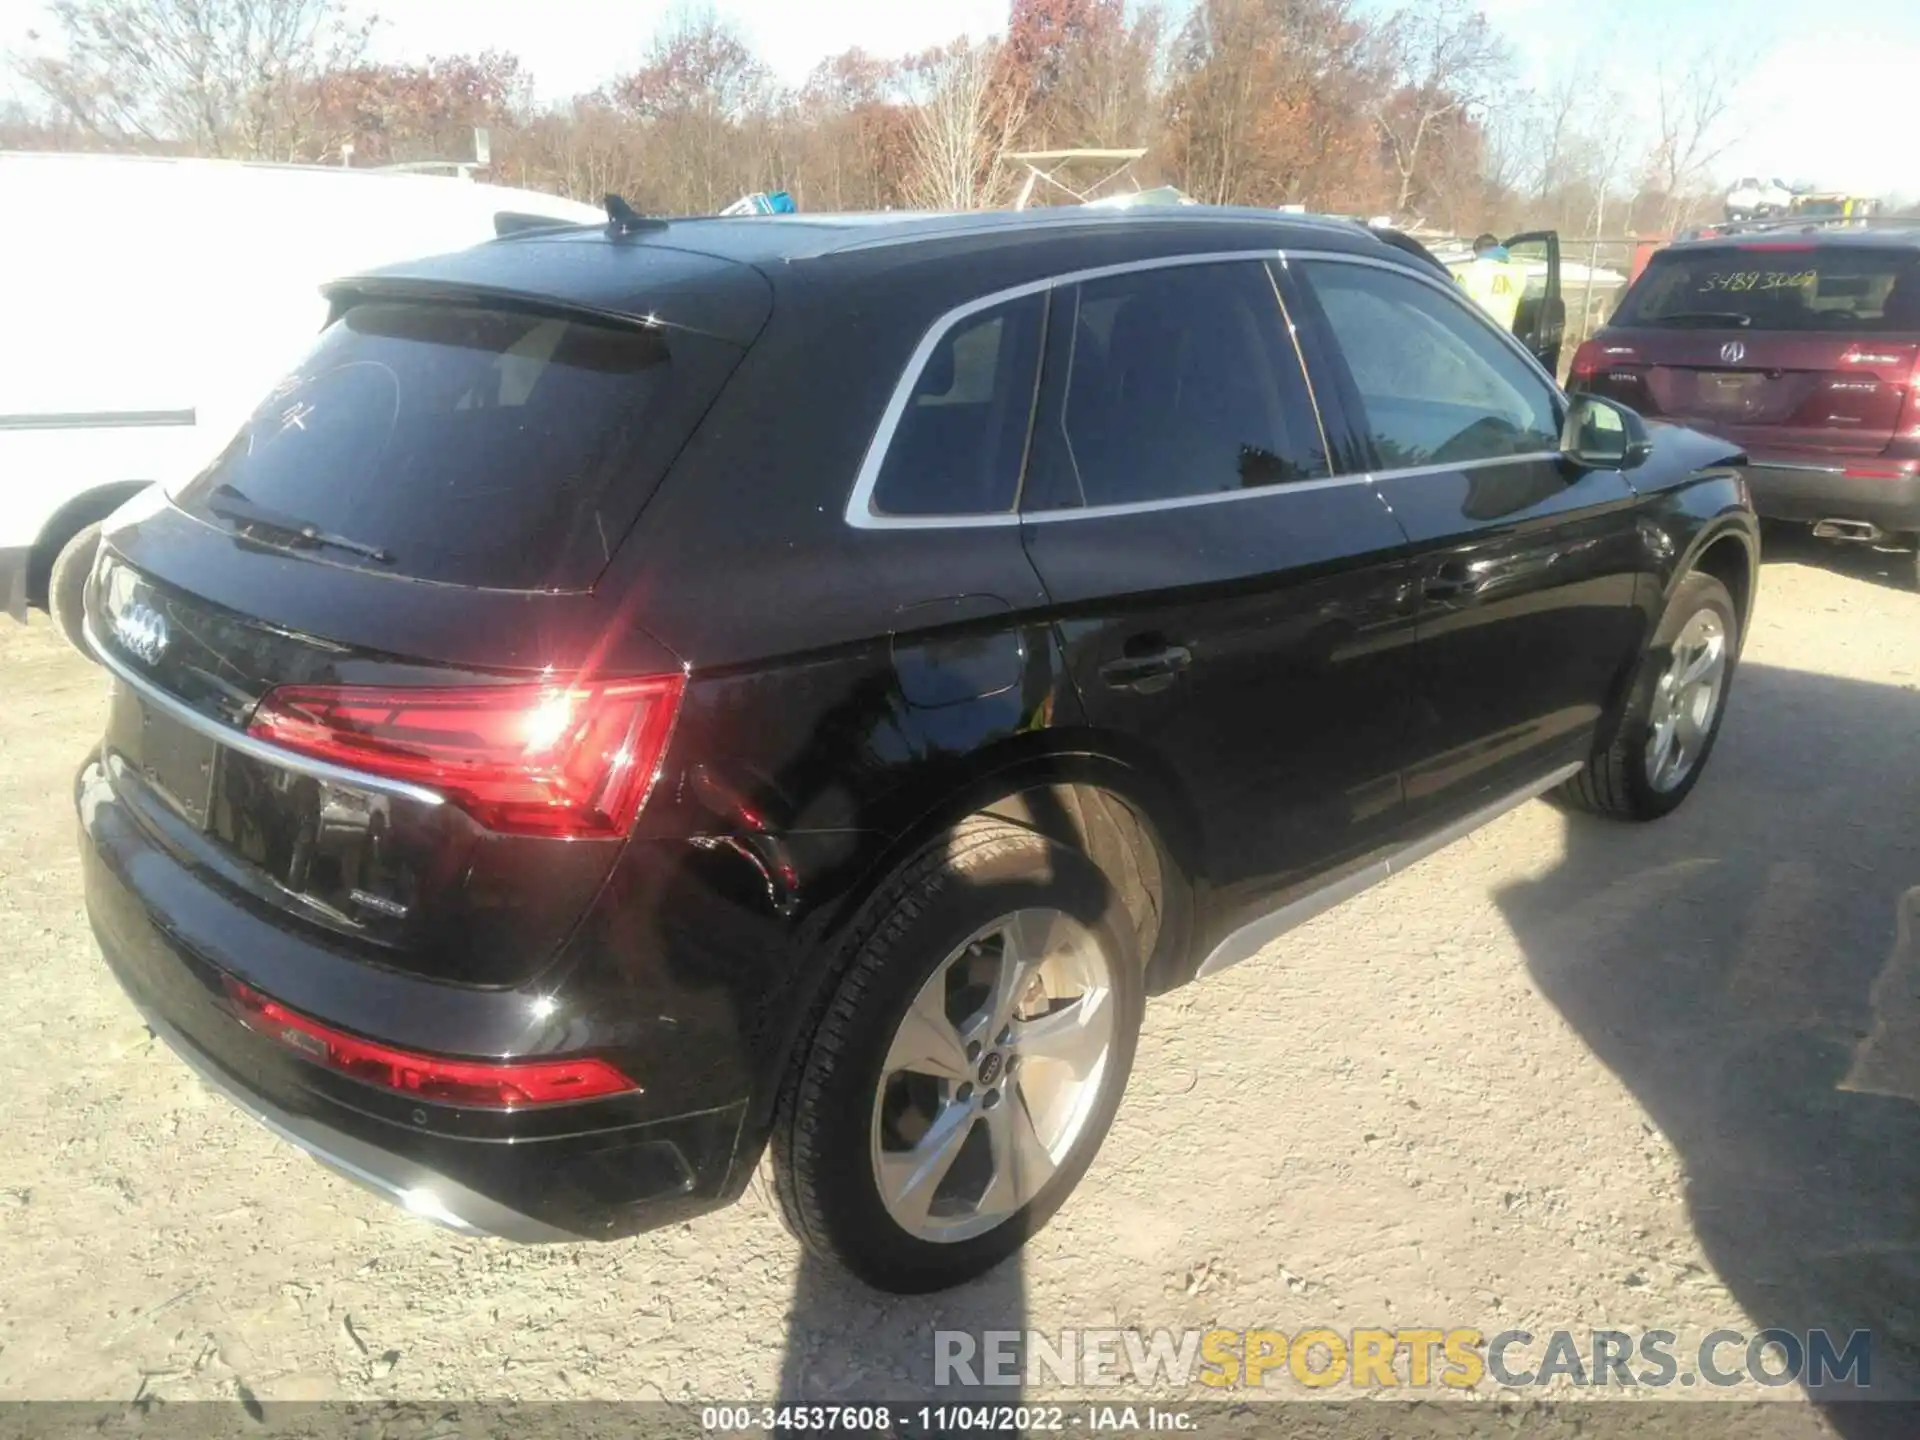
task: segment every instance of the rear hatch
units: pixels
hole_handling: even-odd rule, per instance
[[[510,294],[471,283],[462,266],[342,289],[333,323],[209,468],[167,504],[112,532],[89,593],[89,624],[117,683],[103,756],[117,794],[161,842],[209,881],[375,963],[464,984],[521,982],[554,953],[604,880],[645,799],[679,700],[680,661],[594,588],[634,519],[730,374],[765,314],[765,280],[733,263],[666,251],[619,256],[640,320],[609,313],[600,294]],[[700,273],[730,300],[713,330],[703,332]],[[743,283],[761,305],[741,306]]]
[[[1724,436],[1762,456],[1780,451],[1879,456],[1907,423],[1920,355],[1920,248],[1788,241],[1755,241],[1661,251],[1626,296],[1612,323],[1584,348],[1575,366],[1575,384],[1611,396],[1650,416],[1665,417]]]

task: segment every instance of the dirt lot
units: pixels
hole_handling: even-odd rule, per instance
[[[0,1398],[168,1397],[869,1398],[918,1392],[930,1381],[933,1328],[1382,1325],[1549,1330],[1565,1326],[1874,1328],[1876,1386],[1920,1380],[1920,964],[1903,911],[1920,904],[1920,603],[1871,557],[1798,549],[1771,565],[1719,753],[1686,809],[1651,829],[1602,826],[1536,802],[1280,943],[1266,956],[1152,1007],[1131,1091],[1106,1150],[1076,1198],[1012,1269],[947,1298],[896,1302],[810,1267],[757,1197],[727,1213],[625,1244],[532,1250],[452,1237],[412,1221],[320,1170],[208,1092],[146,1033],[107,976],[80,911],[68,780],[100,724],[104,682],[47,629],[0,628],[0,1276]]]

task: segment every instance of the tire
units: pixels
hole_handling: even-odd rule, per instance
[[[1638,667],[1628,693],[1627,706],[1611,744],[1590,757],[1583,771],[1561,787],[1560,795],[1574,807],[1613,818],[1638,821],[1656,820],[1676,810],[1698,781],[1708,761],[1723,719],[1740,648],[1739,618],[1725,585],[1710,575],[1694,571],[1681,580]],[[1721,658],[1707,715],[1699,716],[1700,680],[1681,688],[1673,742],[1686,767],[1675,776],[1656,763],[1662,752],[1660,718],[1674,713],[1673,685],[1663,679],[1696,654],[1693,638],[1717,632]]]
[[[973,1279],[1012,1255],[1063,1203],[1091,1163],[1119,1105],[1133,1058],[1143,1006],[1142,972],[1126,911],[1103,873],[1086,856],[1005,821],[975,816],[904,864],[867,904],[842,950],[848,964],[781,1090],[772,1133],[773,1186],[787,1225],[809,1250],[879,1289],[901,1294],[928,1293]],[[1047,994],[1067,996],[1070,975],[1102,973],[1104,989],[1086,983],[1075,998],[1040,1001],[1029,990],[1032,952],[1044,953]],[[1039,1040],[1046,1034],[1079,1042],[1072,1063],[1049,1058]],[[883,1167],[893,1181],[910,1172],[917,1180],[882,1191]],[[900,1067],[901,1054],[939,1056]],[[1028,1004],[1010,1010],[997,990]],[[1025,1168],[1010,1159],[1022,1148],[1031,1159]],[[923,1034],[939,1042],[911,1048]]]
[[[85,639],[83,625],[85,588],[97,554],[102,525],[97,521],[83,528],[68,540],[58,553],[51,568],[48,586],[48,608],[52,617],[69,642],[82,654],[91,657],[91,650]]]

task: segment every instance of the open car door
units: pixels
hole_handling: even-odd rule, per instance
[[[1512,261],[1529,266],[1528,279],[1514,319],[1513,332],[1549,373],[1557,376],[1567,313],[1562,292],[1560,241],[1556,231],[1539,231],[1516,235],[1503,242]],[[1544,285],[1531,267],[1545,263]]]

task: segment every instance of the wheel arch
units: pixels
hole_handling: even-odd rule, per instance
[[[729,1194],[745,1187],[769,1132],[779,1090],[850,961],[846,938],[860,928],[868,907],[895,871],[926,845],[973,815],[989,814],[1032,829],[1091,856],[1113,883],[1141,938],[1149,993],[1172,987],[1190,974],[1201,880],[1199,817],[1170,769],[1124,738],[1091,727],[1063,726],[1011,736],[983,748],[931,792],[915,796],[903,810],[912,818],[892,830],[838,896],[804,923],[796,943],[821,963],[800,967],[787,1009],[791,1021],[763,1054],[765,1082],[755,1088],[729,1184]]]
[[[912,817],[893,834],[837,904],[824,935],[842,934],[890,874],[922,847],[974,814],[989,814],[1019,824],[1090,856],[1115,884],[1136,922],[1151,977],[1178,963],[1191,940],[1194,892],[1200,876],[1201,833],[1199,816],[1171,768],[1127,738],[1090,726],[1060,726],[1008,738],[983,748],[932,792],[918,797],[907,810]]]
[[[1685,564],[1678,568],[1668,588],[1668,596],[1686,574],[1693,572],[1705,573],[1720,581],[1732,597],[1739,626],[1739,642],[1744,646],[1754,602],[1757,596],[1758,562],[1758,543],[1745,527],[1725,525],[1705,532],[1697,541]]]
[[[1645,607],[1645,631],[1639,644],[1617,672],[1594,741],[1602,751],[1613,743],[1632,696],[1634,684],[1676,590],[1690,573],[1706,573],[1721,581],[1733,598],[1738,626],[1738,643],[1743,647],[1757,591],[1759,572],[1758,524],[1748,509],[1730,504],[1700,519],[1687,509],[1669,506],[1645,518],[1647,541],[1670,557],[1656,574],[1642,579],[1638,602]]]
[[[120,481],[96,486],[68,499],[45,522],[34,544],[28,571],[27,596],[29,604],[45,609],[48,602],[48,588],[54,563],[60,552],[74,536],[87,526],[103,520],[150,485],[148,481]]]

